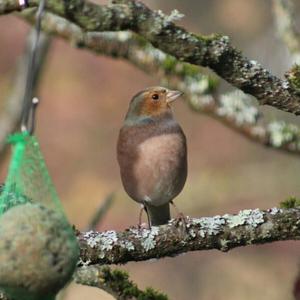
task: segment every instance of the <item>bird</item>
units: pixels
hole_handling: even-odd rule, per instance
[[[171,105],[173,101],[180,97],[183,93],[176,90],[171,90],[164,87],[156,86],[147,88],[139,92],[131,99],[127,113],[122,127],[119,133],[117,145],[117,159],[119,164],[121,179],[124,189],[131,198],[142,205],[139,220],[139,226],[141,223],[141,217],[143,209],[147,212],[149,227],[167,224],[170,219],[170,202],[177,209],[173,200],[182,190],[185,184],[187,176],[187,146],[185,134],[173,115]]]

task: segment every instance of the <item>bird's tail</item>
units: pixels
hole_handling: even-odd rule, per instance
[[[166,203],[166,204],[159,206],[152,206],[148,204],[147,203],[146,208],[149,220],[150,220],[150,226],[156,226],[160,225],[167,224],[170,219],[170,207],[169,203]]]

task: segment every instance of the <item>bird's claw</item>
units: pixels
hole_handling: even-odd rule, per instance
[[[184,214],[180,212],[176,217],[175,219],[174,217],[174,223],[176,227],[180,227],[182,230],[183,235],[186,235],[188,232],[187,222],[188,222],[187,218]]]
[[[137,229],[139,230],[150,229],[149,225],[148,224],[143,222],[144,223],[140,223],[137,225]]]
[[[184,225],[182,226],[187,227],[187,219],[184,214],[180,212],[179,214],[178,212],[178,214],[174,220],[175,220],[175,224],[178,225]]]

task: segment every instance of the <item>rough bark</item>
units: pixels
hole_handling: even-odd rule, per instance
[[[46,13],[44,17],[42,25],[44,30],[49,33],[57,35],[67,40],[72,44],[80,48],[86,48],[96,53],[112,57],[117,59],[121,58],[126,60],[145,72],[160,79],[161,84],[171,88],[180,90],[184,92],[183,96],[189,106],[193,110],[210,116],[217,120],[251,140],[255,142],[274,149],[296,154],[300,154],[300,130],[296,125],[281,121],[266,122],[256,106],[249,101],[249,97],[241,92],[235,92],[219,96],[215,95],[216,91],[217,82],[214,77],[203,74],[203,70],[196,66],[182,62],[156,48],[137,35],[130,32],[105,32],[101,33],[89,32],[84,32],[76,25],[60,17],[50,13]],[[34,11],[28,11],[22,15],[28,20],[33,22]]]
[[[110,264],[123,264],[132,261],[142,261],[152,259],[158,259],[164,257],[172,257],[185,252],[215,249],[226,252],[234,248],[249,245],[269,243],[271,242],[289,240],[298,240],[300,237],[300,209],[281,209],[273,208],[266,211],[257,209],[240,211],[238,215],[229,215],[198,218],[200,219],[190,218],[186,219],[186,227],[174,220],[167,225],[156,227],[152,227],[151,230],[145,229],[130,228],[121,232],[111,231],[98,232],[92,231],[80,233],[78,237],[80,243],[81,255],[79,265]]]
[[[256,97],[260,104],[265,104],[273,106],[281,110],[291,112],[297,115],[300,114],[300,99],[299,92],[291,87],[288,80],[282,80],[263,67],[259,63],[244,56],[241,51],[231,45],[228,36],[216,35],[204,36],[191,33],[172,22],[175,17],[165,15],[160,11],[153,11],[141,2],[130,0],[118,0],[106,6],[82,0],[61,1],[57,0],[48,0],[46,9],[76,24],[85,31],[111,31],[130,30],[139,34],[156,47],[180,60],[197,65],[209,67],[221,77],[239,89]],[[21,9],[16,0],[2,0],[0,7],[0,14],[10,13]],[[39,0],[28,0],[28,7],[36,7]]]

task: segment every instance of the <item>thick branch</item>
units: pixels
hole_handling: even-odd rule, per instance
[[[279,79],[255,61],[249,59],[242,55],[241,51],[231,45],[227,36],[214,35],[208,36],[201,36],[188,32],[183,28],[175,25],[169,17],[164,15],[159,11],[152,11],[141,2],[130,0],[119,0],[108,6],[103,6],[82,0],[63,1],[51,0],[47,2],[47,9],[71,21],[87,31],[108,31],[131,30],[141,35],[156,47],[180,60],[194,64],[209,67],[224,79],[233,85],[257,98],[260,104],[266,104],[300,115],[300,95],[290,86],[288,81]],[[0,9],[0,14],[7,13],[19,10],[19,6],[16,0],[3,0]],[[28,0],[29,6],[34,7],[38,4],[38,0]]]
[[[252,210],[244,210],[236,215],[228,215],[211,217],[207,217],[196,219],[188,218],[186,231],[182,225],[178,225],[174,220],[167,225],[156,227],[152,227],[151,230],[131,228],[121,232],[112,231],[98,232],[91,231],[79,234],[78,238],[80,243],[81,255],[80,265],[107,264],[122,264],[131,261],[141,261],[156,258],[168,257],[191,251],[215,249],[226,251],[240,246],[269,243],[274,241],[295,240],[300,239],[300,209],[280,209],[274,208],[267,211],[263,211],[258,209]]]
[[[120,58],[125,59],[140,69],[149,74],[159,77],[163,85],[180,90],[184,92],[184,97],[191,108],[195,111],[207,114],[250,139],[263,145],[277,149],[299,154],[300,150],[300,131],[297,126],[280,121],[278,122],[265,123],[262,115],[255,106],[250,104],[245,94],[241,93],[233,93],[219,97],[213,97],[212,94],[216,85],[216,80],[209,76],[203,75],[200,68],[190,64],[181,62],[172,56],[166,54],[160,50],[153,47],[152,45],[136,35],[129,32],[84,33],[78,26],[48,12],[44,17],[42,25],[44,30],[49,33],[57,35],[67,40],[78,47],[86,48],[100,54],[106,55],[115,58]],[[33,21],[34,11],[28,11],[23,14],[27,20]]]
[[[137,300],[141,299],[162,300],[166,300],[169,298],[167,296],[150,288],[146,288],[145,291],[139,289],[136,284],[132,282],[129,278],[128,274],[124,271],[118,270],[119,269],[113,270],[107,266],[85,266],[80,268],[76,271],[74,275],[74,279],[77,284],[87,285],[88,286],[97,287],[104,290],[110,294],[116,299],[121,300]]]

